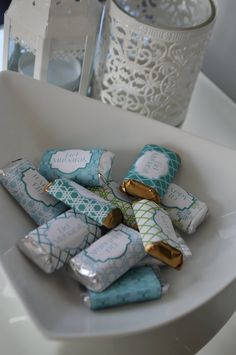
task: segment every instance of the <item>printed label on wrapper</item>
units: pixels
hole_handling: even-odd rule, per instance
[[[74,172],[79,169],[84,168],[85,168],[88,163],[89,165],[92,155],[90,152],[91,151],[75,150],[76,149],[72,150],[60,151],[53,154],[50,160],[50,164],[51,168],[60,170],[61,172],[69,174]]]

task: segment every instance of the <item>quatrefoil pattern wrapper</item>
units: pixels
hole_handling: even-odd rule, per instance
[[[148,301],[161,298],[162,292],[162,287],[160,282],[157,276],[153,270],[150,266],[145,266],[137,268],[130,270],[108,288],[102,292],[98,292],[88,291],[88,295],[85,298],[85,302],[94,310],[107,308],[131,303]]]
[[[46,191],[51,195],[57,199],[63,202],[77,213],[83,214],[92,219],[99,225],[111,228],[117,225],[121,222],[123,217],[121,211],[114,206],[109,202],[103,199],[87,189],[80,185],[70,180],[66,179],[57,179],[46,187]]]
[[[17,243],[21,251],[46,273],[52,273],[63,266],[73,257],[81,251],[91,245],[95,241],[102,236],[102,230],[93,220],[83,215],[76,214],[73,210],[69,210],[54,219],[32,231]]]
[[[125,177],[121,186],[122,190],[128,194],[142,198],[145,198],[153,200],[158,203],[160,202],[166,192],[169,185],[174,178],[181,164],[181,160],[178,154],[164,147],[151,144],[145,145],[141,151]]]
[[[158,258],[159,260],[172,267],[177,268],[181,266],[183,262],[182,245],[182,241],[179,240],[172,225],[172,223],[167,213],[154,202],[152,201],[144,199],[133,203],[133,207],[137,223],[143,243],[146,251],[151,255]]]
[[[122,224],[120,224],[115,228],[94,243],[89,247],[70,260],[70,265],[74,273],[75,278],[87,288],[93,291],[100,292],[104,290],[141,260],[146,255],[140,234],[136,231]]]
[[[45,152],[40,162],[39,170],[50,182],[58,178],[68,178],[84,186],[102,186],[109,178],[111,171],[114,157],[114,153],[103,149],[91,149],[87,150],[77,149],[53,149]]]
[[[48,182],[36,169],[30,161],[24,159],[20,159],[3,168],[0,174],[0,181],[3,186],[16,200],[23,209],[27,212],[37,225],[41,225],[64,212],[69,208],[67,206],[46,193],[43,189]]]

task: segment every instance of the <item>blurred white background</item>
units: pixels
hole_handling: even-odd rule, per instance
[[[218,6],[218,15],[205,57],[203,65],[203,72],[213,81],[229,96],[236,102],[236,59],[235,61],[236,53],[236,23],[235,19],[236,11],[236,0],[214,0]]]

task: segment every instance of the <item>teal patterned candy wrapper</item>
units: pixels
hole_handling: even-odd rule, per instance
[[[103,149],[89,149],[85,150],[79,149],[52,149],[45,152],[40,162],[39,171],[50,181],[54,180],[61,177],[70,179],[84,186],[102,186],[109,178],[111,171],[114,157],[114,153]]]
[[[162,200],[161,199],[161,204],[166,210],[171,219],[173,224],[180,230],[186,233],[190,234],[194,233],[199,225],[204,221],[208,214],[208,208],[206,204],[198,199],[197,197],[181,188],[181,187],[173,183],[171,183],[168,188]]]
[[[151,144],[149,144],[144,146],[128,173],[125,177],[121,186],[122,191],[130,195],[151,200],[157,203],[160,203],[160,201],[166,192],[167,188],[174,178],[181,164],[181,160],[178,154],[164,147]]]
[[[133,201],[133,206],[136,219],[137,223],[144,246],[147,253],[161,261],[166,264],[174,268],[180,268],[183,262],[183,240],[181,240],[177,237],[171,221],[166,211],[154,202],[149,200],[144,199],[134,202]]]
[[[158,277],[154,271],[149,265],[129,270],[126,274],[121,277],[109,287],[102,292],[96,292],[88,290],[87,294],[84,298],[85,303],[93,310],[103,309],[106,308],[123,305],[137,302],[141,302],[154,300],[159,299],[162,295],[162,287],[160,281]]]
[[[141,260],[146,255],[140,235],[138,232],[122,224],[120,224],[115,228],[70,260],[70,265],[73,271],[75,278],[87,288],[93,291],[100,292],[104,290]]]
[[[106,228],[110,229],[117,225],[121,222],[123,217],[121,211],[113,205],[82,186],[70,180],[63,178],[56,180],[45,187],[45,191],[57,199],[61,201],[71,208],[73,208],[76,213],[80,213],[85,215],[94,220],[98,225],[108,227]]]
[[[68,207],[51,196],[50,196],[44,191],[44,187],[48,182],[36,169],[30,161],[23,159],[19,159],[0,170],[0,182],[4,187],[16,200],[38,225],[42,225],[57,216],[66,211]]]
[[[19,249],[33,262],[46,273],[52,273],[60,268],[64,265],[74,256],[79,252],[86,248],[99,238],[103,233],[100,227],[95,224],[94,221],[83,215],[76,214],[73,210],[69,210],[45,224],[32,231],[18,242]]]

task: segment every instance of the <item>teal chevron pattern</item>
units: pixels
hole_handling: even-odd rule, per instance
[[[82,186],[76,183],[66,179],[56,179],[53,183],[48,189],[48,193],[57,199],[63,202],[77,213],[83,214],[92,219],[99,225],[102,226],[105,219],[110,212],[115,208],[112,204],[105,200],[99,197]]]
[[[159,193],[161,199],[164,195],[169,185],[175,177],[176,173],[180,166],[181,162],[180,158],[177,154],[170,150],[166,148],[160,146],[149,144],[144,147],[141,151],[136,160],[129,171],[127,175],[124,179],[124,181],[128,180],[132,180],[137,181],[152,188]],[[162,154],[165,159],[168,159],[168,172],[163,176],[156,178],[158,179],[145,177],[138,171],[136,166],[138,161],[146,152],[158,152]],[[157,162],[153,163],[153,168],[155,168]],[[148,164],[152,165],[152,161]]]

